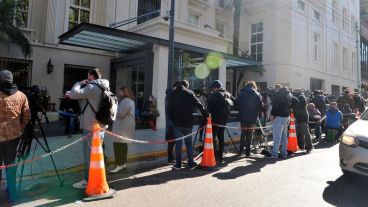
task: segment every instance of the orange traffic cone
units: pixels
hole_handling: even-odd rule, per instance
[[[85,201],[101,200],[102,199],[112,198],[115,193],[115,190],[109,188],[106,179],[104,159],[102,145],[100,137],[100,128],[98,124],[93,126],[93,137],[91,151],[90,162],[89,175],[87,187],[85,193],[89,197],[82,199]]]
[[[295,122],[294,113],[291,113],[290,118],[289,135],[288,140],[287,151],[291,152],[295,152],[299,150],[297,138],[296,131]]]
[[[213,169],[215,166],[216,168],[216,163],[214,153],[213,139],[212,128],[212,121],[210,115],[207,120],[206,133],[204,144],[203,154],[201,163],[200,164],[199,168],[204,169]]]

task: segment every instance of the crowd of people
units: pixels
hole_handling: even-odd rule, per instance
[[[193,158],[192,133],[194,124],[193,113],[198,113],[203,118],[199,126],[204,126],[208,116],[212,117],[215,158],[217,163],[225,163],[223,158],[225,142],[224,138],[225,128],[232,110],[238,110],[237,119],[240,123],[241,129],[239,156],[251,157],[251,145],[256,124],[260,119],[262,123],[272,122],[273,149],[266,156],[272,158],[287,158],[288,131],[291,111],[295,114],[296,128],[299,148],[309,154],[313,149],[311,130],[315,134],[316,140],[320,140],[327,129],[337,130],[336,141],[349,123],[347,120],[364,111],[366,106],[366,101],[361,95],[348,89],[336,100],[329,98],[320,89],[306,97],[304,89],[297,89],[291,90],[284,86],[278,84],[264,92],[259,92],[256,83],[252,81],[247,82],[236,97],[224,89],[222,84],[218,79],[211,82],[209,93],[199,90],[191,91],[188,81],[184,80],[175,82],[172,88],[167,89],[165,101],[166,127],[166,140],[168,140],[168,163],[173,164],[173,170],[177,171],[182,169],[182,146],[184,141],[187,150],[188,164],[187,168],[194,169],[198,166]],[[23,130],[30,119],[30,111],[26,96],[13,84],[12,73],[7,70],[0,70],[0,164],[9,164],[14,163],[16,155],[16,149]],[[71,119],[65,128],[68,133],[75,128],[75,121],[79,122],[84,135],[91,134],[91,130],[94,124],[98,123],[101,129],[105,129],[109,126],[100,122],[96,115],[101,107],[102,99],[106,92],[110,90],[109,81],[102,78],[101,73],[98,69],[89,70],[87,79],[76,83],[66,95],[65,103],[61,103],[60,115]],[[136,109],[134,95],[131,89],[123,86],[119,88],[117,93],[119,100],[116,110],[116,118],[112,124],[113,132],[127,138],[134,138]],[[121,140],[113,142],[115,165],[109,172],[116,173],[126,168],[128,147],[127,143]],[[74,188],[83,188],[87,187],[92,138],[83,143],[83,154],[85,167],[83,180],[74,184]],[[16,168],[6,168],[6,175],[8,186],[8,192],[15,195],[15,174]],[[104,139],[105,133],[101,130],[100,139]],[[150,100],[153,108],[155,104],[153,96]],[[183,136],[187,138],[174,140]],[[174,147],[176,152],[174,157]]]

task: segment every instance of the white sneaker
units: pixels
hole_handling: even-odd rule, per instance
[[[75,188],[82,189],[87,187],[87,181],[86,180],[83,180],[81,181],[73,184],[74,189]]]
[[[109,171],[111,173],[116,173],[121,171],[126,168],[126,164],[122,164],[124,165],[117,165],[114,169]]]

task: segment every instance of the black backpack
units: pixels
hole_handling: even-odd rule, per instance
[[[87,103],[84,108],[82,112],[82,114],[83,114],[88,104],[89,105],[90,105],[94,113],[96,118],[101,124],[108,125],[112,124],[115,121],[116,117],[118,101],[117,97],[108,89],[106,89],[101,86],[100,85],[95,83],[90,83],[97,86],[102,90],[102,96],[99,109],[96,111],[93,107],[91,103],[87,100]]]

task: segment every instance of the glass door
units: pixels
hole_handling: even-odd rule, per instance
[[[117,89],[118,89],[123,86],[125,86],[133,90],[135,96],[142,95],[144,94],[145,71],[143,65],[136,65],[134,66],[130,66],[121,68],[117,70],[116,85]]]

